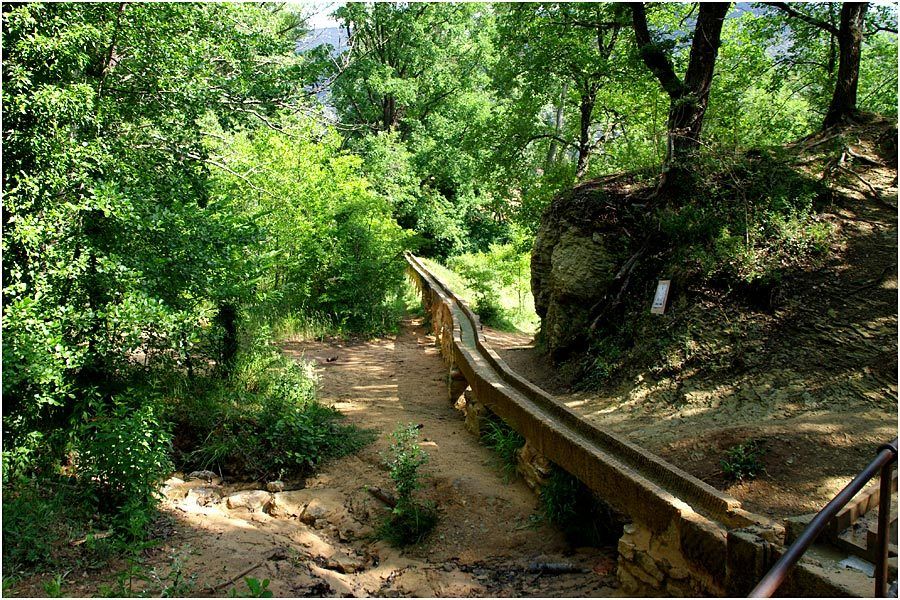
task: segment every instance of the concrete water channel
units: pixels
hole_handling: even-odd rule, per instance
[[[406,258],[410,276],[421,293],[425,311],[447,367],[449,400],[463,404],[467,415],[491,411],[525,438],[528,451],[520,453],[520,460],[549,461],[573,475],[629,521],[618,544],[617,576],[623,592],[629,595],[668,596],[745,596],[784,551],[785,525],[743,509],[740,502],[628,440],[588,422],[552,396],[513,371],[485,341],[478,318],[452,290],[411,253]],[[853,596],[871,595],[871,579],[861,573],[839,568],[820,553],[800,562],[779,590],[779,594],[801,596]]]

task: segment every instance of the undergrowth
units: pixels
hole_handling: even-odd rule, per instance
[[[393,441],[390,447],[391,454],[387,461],[387,466],[396,491],[396,503],[388,517],[382,524],[378,531],[378,536],[396,546],[404,546],[421,542],[436,525],[438,516],[436,508],[432,503],[416,498],[415,493],[421,486],[422,473],[420,469],[428,463],[428,455],[418,444],[418,430],[415,425],[410,424],[406,426],[400,426],[390,435]]]
[[[509,480],[515,476],[518,460],[517,454],[519,449],[524,446],[525,440],[522,436],[499,418],[494,415],[485,419],[482,426],[481,439],[483,444],[494,451],[498,455],[504,475]]]
[[[184,470],[207,469],[227,475],[253,479],[278,478],[309,473],[324,461],[356,451],[372,439],[372,434],[342,423],[340,413],[317,402],[315,377],[311,365],[298,363],[274,349],[263,347],[241,357],[231,378],[224,381],[196,381],[182,380],[174,386],[170,404],[171,420],[176,426],[176,461]]]
[[[540,497],[544,515],[547,520],[561,529],[570,543],[575,546],[592,546],[597,547],[617,542],[623,532],[623,522],[621,517],[605,502],[592,493],[590,489],[563,469],[554,466],[553,472],[546,483],[541,489]]]
[[[291,341],[323,340],[330,337],[346,338],[351,337],[361,337],[365,338],[398,333],[402,317],[408,314],[421,315],[422,310],[417,291],[405,277],[395,290],[387,292],[381,305],[373,307],[371,313],[367,316],[363,327],[349,327],[347,322],[337,316],[323,311],[303,308],[286,310],[282,312],[250,315],[254,328],[270,330],[272,339],[276,342]]]
[[[158,519],[159,485],[177,467],[185,470],[208,469],[239,479],[259,479],[308,474],[326,460],[353,452],[372,440],[372,433],[343,423],[340,413],[316,401],[316,381],[311,366],[296,363],[266,341],[268,330],[262,327],[252,335],[245,332],[238,357],[230,374],[224,377],[219,369],[195,367],[194,371],[156,371],[106,401],[97,400],[86,418],[73,423],[67,438],[49,442],[38,433],[3,452],[3,573],[5,583],[38,572],[90,571],[102,569],[118,558],[138,555],[152,540],[153,523]],[[129,592],[138,573],[133,572],[105,591],[116,596]],[[53,580],[47,581],[47,594],[59,592]],[[62,460],[46,448],[65,448]]]

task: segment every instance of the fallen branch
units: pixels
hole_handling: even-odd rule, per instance
[[[526,572],[534,574],[557,575],[561,574],[582,573],[586,573],[585,569],[578,567],[571,563],[553,563],[531,562],[526,569]]]
[[[226,581],[215,586],[206,588],[206,591],[213,592],[225,587],[233,583],[247,575],[251,572],[263,565],[265,561],[259,561],[259,562],[248,568],[242,571],[233,577]]]
[[[393,495],[385,491],[378,487],[368,487],[368,491],[376,498],[384,503],[388,506],[392,508],[396,507],[397,502]]]

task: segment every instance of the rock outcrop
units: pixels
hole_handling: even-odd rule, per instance
[[[607,179],[585,183],[557,197],[546,210],[536,236],[532,254],[531,279],[536,311],[541,318],[541,336],[554,359],[562,358],[583,344],[593,321],[603,309],[604,300],[614,288],[614,284],[633,244],[631,237],[640,228],[626,226],[636,221],[629,202],[630,191],[627,187]]]

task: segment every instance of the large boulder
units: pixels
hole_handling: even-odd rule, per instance
[[[626,226],[636,222],[629,187],[610,186],[608,181],[586,182],[555,198],[544,214],[535,239],[531,263],[532,287],[536,311],[541,319],[541,336],[553,359],[560,359],[582,346],[592,323],[602,311],[610,292],[615,292],[616,279],[634,244],[629,232],[640,228]]]

